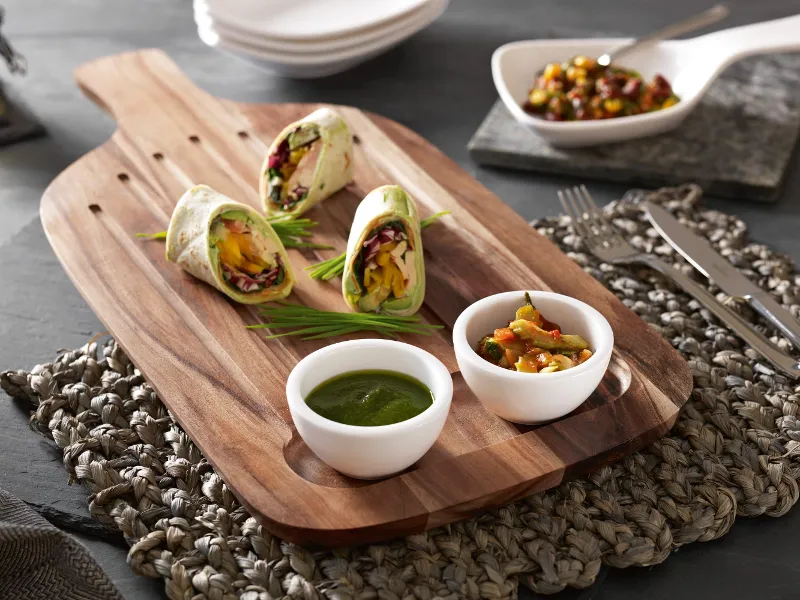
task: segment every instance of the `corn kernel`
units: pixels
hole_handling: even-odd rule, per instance
[[[544,75],[545,79],[550,80],[554,79],[560,76],[561,72],[561,68],[559,64],[555,63],[550,63],[552,64],[548,64],[544,71]]]
[[[570,66],[566,72],[566,76],[569,81],[576,81],[580,77],[585,79],[587,75],[586,69],[572,66]]]
[[[578,86],[582,86],[586,84],[587,82],[587,77],[579,76],[575,79],[575,84]]]
[[[585,56],[578,56],[573,59],[573,64],[577,67],[585,69],[590,69],[594,68],[595,64],[595,60]]]
[[[677,104],[678,100],[675,96],[673,96],[664,101],[661,108],[667,108]]]
[[[546,91],[542,89],[537,88],[532,90],[529,95],[529,100],[532,105],[536,106],[540,106],[546,103],[550,95]]]
[[[623,107],[622,101],[617,98],[610,99],[605,100],[603,105],[606,110],[611,113],[616,113],[620,111]]]

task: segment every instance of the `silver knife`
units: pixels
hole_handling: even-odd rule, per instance
[[[742,275],[728,260],[716,252],[708,242],[695,234],[683,225],[663,208],[650,202],[645,202],[644,207],[649,220],[658,232],[699,271],[712,280],[729,295],[743,298],[758,312],[780,330],[783,335],[792,342],[795,348],[800,349],[800,323],[765,291]]]

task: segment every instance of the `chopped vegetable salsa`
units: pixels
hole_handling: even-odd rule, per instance
[[[594,120],[633,115],[665,109],[679,102],[680,98],[673,93],[671,84],[659,73],[647,84],[637,71],[612,65],[602,68],[594,59],[584,56],[577,56],[564,63],[549,63],[539,75],[522,108],[527,112],[550,121]]]
[[[559,325],[549,321],[533,306],[529,294],[525,293],[526,304],[516,311],[515,319],[509,322],[507,327],[496,329],[493,334],[484,336],[478,344],[477,353],[486,360],[502,368],[528,373],[545,373],[561,371],[574,367],[588,360],[592,355],[587,342],[579,335],[562,334]]]
[[[268,157],[268,188],[267,193],[271,201],[284,210],[289,210],[306,198],[313,178],[322,141],[317,126],[313,124],[304,124],[299,126],[282,140],[275,151]]]
[[[397,372],[381,370],[364,370],[345,373],[327,380],[312,390],[305,400],[306,404],[316,413],[328,419],[344,424],[360,426],[380,426],[402,422],[418,415],[431,406],[433,402],[432,392],[421,382],[414,378]]]
[[[223,280],[233,288],[245,293],[260,292],[267,288],[281,284],[285,277],[285,271],[279,254],[268,239],[255,225],[245,211],[234,210],[223,213],[213,221],[211,229],[211,250],[218,253]]]

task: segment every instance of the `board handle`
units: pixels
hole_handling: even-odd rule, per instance
[[[204,97],[205,93],[196,86],[161,49],[145,49],[134,52],[109,56],[82,65],[73,72],[74,79],[84,94],[119,122],[129,117],[140,115],[158,99],[164,100],[163,92],[165,88],[172,92],[179,91],[182,101],[191,101],[192,96]]]

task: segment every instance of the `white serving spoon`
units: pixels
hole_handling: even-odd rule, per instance
[[[492,72],[495,85],[502,100],[515,119],[555,146],[564,147],[592,146],[653,135],[668,131],[679,125],[695,107],[717,76],[729,65],[748,56],[765,53],[799,51],[800,47],[800,14],[794,16],[728,29],[689,39],[663,41],[626,53],[619,65],[640,71],[645,80],[649,80],[657,73],[662,74],[671,84],[681,101],[672,107],[650,113],[595,121],[547,121],[529,114],[521,109],[535,78],[548,63],[567,60],[576,55],[596,56],[633,41],[629,39],[578,39],[521,41],[507,44],[497,49],[492,56]]]

